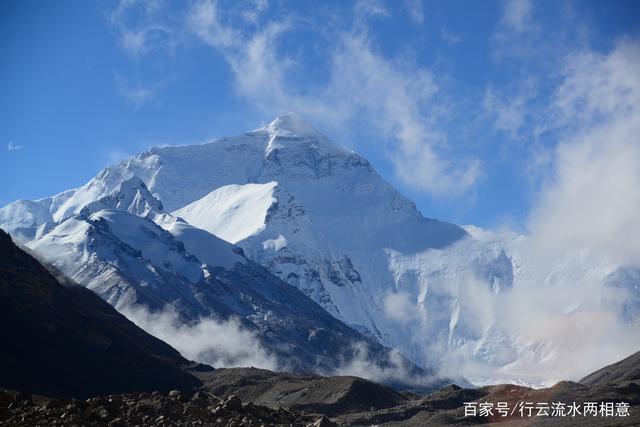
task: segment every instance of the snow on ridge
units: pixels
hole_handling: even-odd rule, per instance
[[[205,263],[210,267],[221,267],[227,270],[232,270],[237,262],[246,265],[247,259],[242,256],[237,249],[229,243],[206,231],[191,225],[186,222],[176,219],[170,224],[162,226],[184,244],[185,249],[190,253],[197,257],[201,262]]]
[[[297,137],[323,136],[316,129],[297,115],[292,113],[288,113],[279,116],[266,127],[266,130],[271,134],[283,136],[299,136]]]
[[[173,212],[172,215],[182,218],[192,225],[207,231],[232,244],[257,234],[265,229],[268,209],[278,200],[272,195],[277,185],[276,180],[263,184],[257,184],[253,183],[241,185],[235,184],[227,185],[216,189],[201,199]]]
[[[135,248],[140,248],[143,257],[157,265],[180,274],[195,284],[204,278],[201,264],[190,254],[184,249],[173,235],[148,219],[119,210],[104,209],[92,214],[88,220],[92,222],[103,222],[107,224],[109,231],[121,241]]]

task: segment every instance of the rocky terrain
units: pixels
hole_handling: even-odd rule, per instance
[[[462,425],[492,423],[499,423],[506,426],[516,425],[567,426],[640,426],[640,412],[638,408],[640,401],[640,351],[619,362],[608,366],[587,376],[578,382],[562,381],[550,388],[536,389],[506,384],[490,386],[474,389],[464,389],[453,385],[419,399],[412,399],[401,405],[390,408],[341,415],[336,421],[345,425],[412,426],[435,425]],[[548,416],[521,417],[518,409],[522,407],[534,406],[545,403],[551,408],[552,402],[562,402],[568,407],[575,402],[581,409],[582,413],[571,416],[567,410],[564,416],[552,416],[552,409],[547,410]],[[472,417],[465,415],[464,402],[491,403],[493,407],[493,415]],[[628,416],[602,416],[600,402],[626,403],[629,405]],[[598,414],[584,415],[585,403],[597,402]],[[496,409],[499,402],[505,402],[510,412],[504,417]],[[534,408],[533,415],[538,412]],[[513,415],[510,411],[515,408]]]
[[[472,389],[466,389],[451,385],[424,397],[396,392],[384,386],[354,377],[328,377],[270,372],[251,368],[190,370],[204,383],[199,391],[180,391],[118,394],[90,398],[85,400],[53,399],[12,391],[0,391],[0,425],[26,425],[172,426],[425,426],[473,425],[495,423],[506,426],[640,426],[640,387],[637,376],[640,352],[604,369],[612,380],[593,382],[594,373],[579,382],[564,381],[544,390],[505,384]],[[575,415],[547,416],[520,416],[518,409],[521,405],[543,405],[561,401],[568,407],[574,402],[583,409],[588,402],[628,403],[628,416],[606,416],[580,413]],[[466,416],[464,402],[494,405],[490,416]],[[516,411],[503,416],[497,409],[500,402]]]
[[[33,396],[20,392],[0,391],[0,425],[23,426],[87,426],[208,426],[327,426],[335,425],[323,417],[280,409],[276,410],[250,404],[244,404],[235,396],[219,399],[205,392],[185,393],[174,390],[167,393],[130,393],[91,398],[84,400],[55,400]]]
[[[234,368],[196,372],[196,376],[203,382],[203,388],[217,396],[224,397],[235,395],[245,401],[274,408],[283,407],[291,410],[317,413],[329,416],[337,416],[343,414],[395,407],[407,403],[414,395],[400,393],[388,387],[358,377],[344,376],[325,377],[308,374],[277,373],[253,368]]]

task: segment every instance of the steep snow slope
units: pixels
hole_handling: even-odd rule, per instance
[[[221,267],[228,270],[233,269],[236,263],[246,264],[246,258],[242,256],[239,248],[234,247],[227,242],[204,230],[195,227],[185,222],[178,219],[163,222],[163,227],[184,244],[186,250],[195,256],[210,267]]]
[[[216,189],[201,199],[173,212],[174,216],[182,218],[191,224],[207,231],[229,242],[234,243],[243,240],[264,230],[267,211],[276,200],[272,195],[276,182],[270,182],[265,184],[228,185]]]

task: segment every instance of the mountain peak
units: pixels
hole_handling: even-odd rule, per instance
[[[266,129],[270,134],[280,136],[293,136],[304,137],[321,135],[321,133],[295,113],[287,113],[279,116],[268,125]]]
[[[295,113],[288,113],[279,116],[268,125],[257,130],[259,132],[265,132],[268,136],[268,142],[265,151],[267,158],[276,150],[285,148],[297,150],[307,150],[311,148],[317,152],[325,153],[333,153],[350,154],[351,152],[331,141],[322,133]]]

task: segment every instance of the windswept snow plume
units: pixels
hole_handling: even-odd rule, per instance
[[[235,318],[223,321],[207,318],[202,318],[192,325],[184,323],[172,307],[168,306],[163,310],[158,312],[152,312],[141,306],[129,306],[120,311],[138,326],[158,338],[168,343],[179,351],[186,358],[217,367],[247,367],[251,366],[275,371],[279,365],[275,357],[271,355],[263,348],[256,334],[242,327],[240,321]]]

